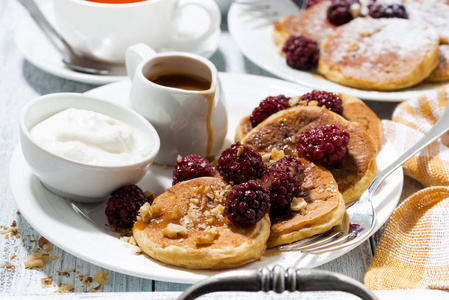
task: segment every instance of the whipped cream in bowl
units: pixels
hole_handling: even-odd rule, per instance
[[[71,200],[86,202],[97,202],[106,200],[113,191],[124,185],[135,184],[141,180],[153,162],[160,148],[160,141],[157,132],[147,120],[129,108],[106,101],[81,94],[69,93],[59,93],[42,96],[29,102],[22,110],[20,116],[20,136],[21,146],[24,156],[32,171],[47,189],[56,194]]]

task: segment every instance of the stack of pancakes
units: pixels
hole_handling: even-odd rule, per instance
[[[304,10],[300,14],[283,17],[274,23],[274,42],[281,47],[291,35],[301,35],[317,41],[320,45],[320,58],[318,64],[318,71],[328,79],[343,85],[363,89],[389,91],[409,87],[424,81],[429,82],[437,82],[449,80],[449,23],[447,19],[449,15],[449,3],[444,0],[407,0],[405,4],[409,19],[387,18],[375,19],[368,17],[358,17],[346,24],[339,26],[335,26],[328,21],[326,16],[330,1],[324,1]],[[366,15],[366,9],[363,5],[366,1],[362,1],[362,15]]]
[[[198,178],[178,183],[156,198],[153,203],[144,205],[140,211],[140,218],[133,227],[133,234],[140,248],[148,255],[164,263],[191,269],[218,269],[235,267],[259,259],[267,248],[290,243],[327,231],[341,223],[345,214],[345,206],[358,198],[377,173],[376,156],[382,137],[382,127],[379,119],[362,101],[354,97],[341,94],[344,112],[343,117],[322,107],[302,103],[273,114],[253,129],[248,117],[243,118],[237,128],[236,139],[260,152],[267,166],[287,154],[296,155],[295,139],[298,135],[313,127],[319,127],[329,124],[335,124],[351,133],[346,156],[338,168],[327,169],[301,158],[305,171],[300,196],[294,199],[290,210],[283,215],[270,218],[268,214],[261,220],[252,226],[243,228],[233,225],[223,214],[226,194],[232,187],[219,176]]]

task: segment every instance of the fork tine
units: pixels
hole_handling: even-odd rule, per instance
[[[288,245],[280,246],[279,249],[281,251],[299,251],[308,247],[316,246],[321,245],[336,239],[348,232],[350,224],[349,221],[349,217],[346,213],[341,223],[341,224],[335,226],[328,231],[313,237],[293,243]]]
[[[304,249],[308,249],[310,247],[314,248],[313,247],[325,244],[340,237],[343,233],[342,231],[335,232],[334,230],[330,230],[330,231],[324,233],[310,239],[298,242],[298,243],[282,246],[279,247],[279,250],[284,252],[289,251],[300,251]]]

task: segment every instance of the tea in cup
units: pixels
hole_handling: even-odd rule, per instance
[[[178,155],[185,156],[192,154],[197,154],[203,157],[211,158],[219,154],[223,146],[227,131],[227,116],[225,100],[216,68],[209,60],[197,55],[180,52],[157,53],[144,44],[138,44],[129,48],[126,53],[126,67],[132,83],[130,94],[131,107],[145,117],[155,128],[159,135],[161,142],[160,150],[154,162],[160,164],[174,165]]]
[[[124,63],[126,49],[137,43],[144,43],[156,50],[168,45],[177,48],[188,48],[204,41],[212,35],[219,27],[221,20],[220,11],[215,1],[207,0],[53,0],[54,10],[58,28],[62,35],[77,52],[100,60],[118,64]],[[191,5],[197,6],[206,12],[209,18],[200,34],[187,35],[181,32],[178,22],[186,11],[185,8]]]

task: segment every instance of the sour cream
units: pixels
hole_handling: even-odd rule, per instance
[[[30,133],[34,140],[44,148],[53,153],[72,160],[94,165],[109,166],[115,166],[133,163],[140,161],[150,153],[152,143],[141,131],[136,129],[125,123],[100,113],[87,110],[70,108],[60,112],[44,120],[31,128]]]

